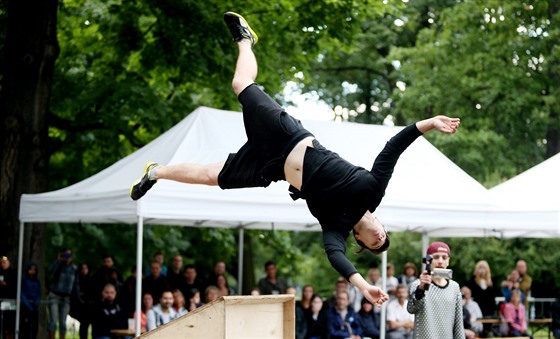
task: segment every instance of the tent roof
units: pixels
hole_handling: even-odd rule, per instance
[[[301,230],[321,230],[317,222],[308,211],[304,201],[293,201],[288,196],[288,185],[284,182],[274,183],[267,188],[225,190],[215,187],[184,184],[162,180],[141,200],[134,202],[129,198],[129,188],[147,161],[156,161],[163,164],[174,164],[183,162],[208,163],[223,161],[229,153],[235,152],[246,140],[241,113],[201,107],[149,144],[95,175],[71,186],[56,191],[38,194],[24,194],[21,199],[20,218],[21,222],[81,222],[104,223],[137,223],[140,216],[145,223],[213,227],[233,227],[242,226],[246,228]],[[376,214],[391,232],[409,230],[454,236],[469,235],[476,236],[495,235],[494,229],[501,224],[511,225],[510,220],[497,220],[491,217],[493,209],[486,189],[447,158],[421,136],[402,156],[396,167],[385,197]],[[304,126],[315,134],[322,144],[354,164],[369,168],[388,139],[403,128],[398,127],[317,121],[304,121]]]

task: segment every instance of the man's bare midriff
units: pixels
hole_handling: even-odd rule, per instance
[[[314,138],[310,136],[303,139],[293,148],[286,159],[284,166],[284,171],[286,179],[290,184],[299,190],[301,190],[302,180],[303,166],[305,154],[307,147],[314,147],[312,142]]]

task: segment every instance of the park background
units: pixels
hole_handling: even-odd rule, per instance
[[[315,108],[330,119],[379,124],[389,120],[400,126],[440,113],[462,118],[461,131],[453,136],[426,135],[437,148],[488,189],[560,152],[560,45],[559,4],[555,1],[355,1],[273,1],[269,2],[187,1],[6,0],[0,4],[0,59],[2,63],[0,106],[2,117],[1,254],[17,260],[19,199],[22,193],[38,193],[62,188],[87,178],[150,142],[200,106],[240,111],[240,107],[230,88],[236,49],[220,15],[227,10],[241,11],[261,38],[255,50],[260,65],[258,83],[286,107],[295,104],[289,99],[305,97],[322,103]],[[527,260],[534,285],[533,295],[554,296],[560,286],[560,239],[547,239],[447,238],[453,251],[451,266],[459,283],[468,280],[477,260],[488,260],[496,285],[503,281],[519,257]],[[264,275],[262,266],[267,259],[277,260],[280,275],[299,285],[311,283],[323,294],[331,293],[337,276],[325,259],[319,233],[250,230],[245,232],[244,289]],[[125,276],[135,261],[136,228],[131,225],[83,224],[34,224],[25,228],[24,261],[32,259],[47,267],[61,247],[73,247],[76,262],[88,261],[93,269],[99,266],[102,254],[111,253]],[[201,273],[210,272],[215,260],[224,259],[234,276],[237,269],[237,230],[144,225],[144,262],[160,249],[169,260],[175,252],[184,255],[186,263],[197,264]],[[394,232],[388,259],[399,271],[406,261],[421,262],[421,235]],[[371,254],[356,255],[347,253],[363,274],[381,261]],[[318,118],[315,112],[305,112],[300,118]],[[132,182],[139,173],[130,173]]]

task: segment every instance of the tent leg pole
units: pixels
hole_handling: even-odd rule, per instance
[[[21,305],[21,293],[22,279],[23,257],[23,242],[25,227],[25,223],[20,222],[20,229],[18,243],[18,259],[17,280],[17,284],[16,307],[16,314],[15,335],[15,339],[19,339],[19,328],[21,312],[20,303]]]
[[[143,241],[143,218],[139,216],[137,226],[137,252],[136,281],[136,290],[135,303],[136,315],[137,315],[135,323],[135,336],[137,337],[141,335],[140,321],[142,294],[142,263]]]
[[[244,230],[243,226],[240,226],[239,231],[239,242],[238,255],[239,253],[238,260],[238,291],[237,291],[239,295],[242,295],[243,287],[243,261],[244,255],[243,251],[244,247]]]
[[[387,291],[387,251],[382,252],[382,261],[381,265],[382,265],[381,269],[382,275],[382,287],[383,291]],[[380,329],[380,339],[385,339],[386,327],[386,313],[387,303],[383,303],[381,310]]]

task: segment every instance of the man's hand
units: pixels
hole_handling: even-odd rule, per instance
[[[375,286],[371,285],[368,285],[362,290],[361,291],[366,298],[368,300],[373,304],[377,306],[381,307],[383,303],[387,301],[389,298],[389,296],[379,288]]]
[[[424,271],[420,276],[419,278],[420,282],[419,288],[423,290],[427,289],[424,287],[431,285],[432,281],[432,276],[426,271]]]
[[[455,133],[459,127],[460,123],[460,119],[458,118],[451,118],[444,116],[437,116],[435,117],[434,118],[434,129],[435,129],[443,133],[450,134]]]
[[[434,129],[442,133],[448,134],[452,134],[456,132],[460,125],[460,118],[450,118],[446,116],[439,115],[432,118],[416,122],[416,126],[421,133],[425,133],[429,131]]]

